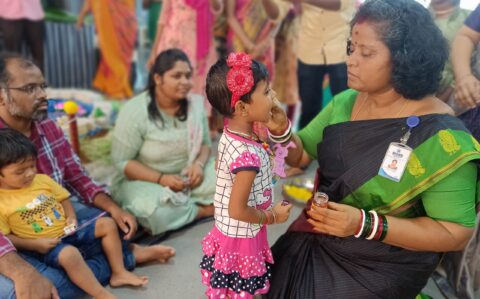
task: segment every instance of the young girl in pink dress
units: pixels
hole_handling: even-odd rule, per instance
[[[207,77],[207,87],[206,91],[210,104],[229,120],[219,141],[218,154],[216,193],[214,198],[215,214],[215,225],[202,242],[204,255],[201,264],[202,281],[207,287],[206,295],[210,298],[251,298],[255,295],[268,293],[269,288],[270,268],[273,263],[271,252],[267,241],[266,225],[286,222],[292,205],[279,203],[273,206],[273,173],[271,160],[274,154],[266,144],[262,144],[253,132],[253,122],[269,122],[275,96],[275,92],[271,89],[267,71],[264,65],[252,60],[245,53],[231,53],[228,58],[219,60],[210,70]]]

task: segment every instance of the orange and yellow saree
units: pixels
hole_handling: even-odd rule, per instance
[[[137,23],[135,11],[135,0],[96,0],[91,2],[91,11],[94,16],[101,56],[100,62],[93,82],[93,86],[103,92],[109,97],[121,99],[131,97],[133,93],[130,83],[130,72],[137,33]]]

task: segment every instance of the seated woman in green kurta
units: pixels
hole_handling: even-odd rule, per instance
[[[127,102],[120,112],[116,124],[113,136],[112,157],[118,171],[112,186],[112,192],[116,201],[125,209],[137,217],[139,223],[153,234],[157,234],[184,226],[196,219],[213,215],[213,196],[215,189],[215,175],[213,159],[210,158],[211,145],[203,97],[189,93],[192,87],[192,68],[185,53],[177,49],[169,49],[159,54],[150,72],[147,90]]]

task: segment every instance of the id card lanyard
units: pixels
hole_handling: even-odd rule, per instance
[[[418,126],[420,122],[420,118],[417,116],[409,116],[406,121],[407,127],[408,125],[408,130],[400,140],[400,142],[394,142],[390,143],[379,170],[378,175],[386,178],[396,182],[400,181],[408,164],[409,158],[413,150],[407,144],[408,141],[411,135],[412,129]]]

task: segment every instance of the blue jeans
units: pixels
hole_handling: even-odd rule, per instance
[[[88,260],[91,256],[92,253],[90,249],[92,242],[95,242],[95,230],[96,220],[87,226],[71,235],[67,237],[61,239],[60,243],[44,255],[36,252],[21,252],[25,255],[29,255],[34,257],[43,262],[47,265],[57,268],[62,268],[59,264],[59,256],[61,252],[65,247],[70,246],[76,247],[82,255],[85,260]],[[93,252],[94,256],[98,253]],[[83,224],[80,221],[79,225]]]
[[[70,298],[78,298],[84,296],[84,292],[71,282],[64,270],[48,266],[42,262],[42,258],[36,257],[29,254],[19,254],[40,273],[46,277],[54,284],[58,291],[61,299]],[[89,252],[89,256],[86,262],[100,283],[105,286],[108,283],[111,276],[111,270],[108,261],[103,253],[100,239],[97,239],[88,246],[82,249]],[[79,203],[72,201],[78,217],[79,223],[83,221],[88,220],[98,215],[101,211],[95,208],[91,208]],[[12,281],[0,274],[0,299],[11,299],[15,298],[14,287]],[[122,241],[123,256],[126,269],[133,270],[135,266],[135,259],[132,252],[128,247],[128,242]]]

